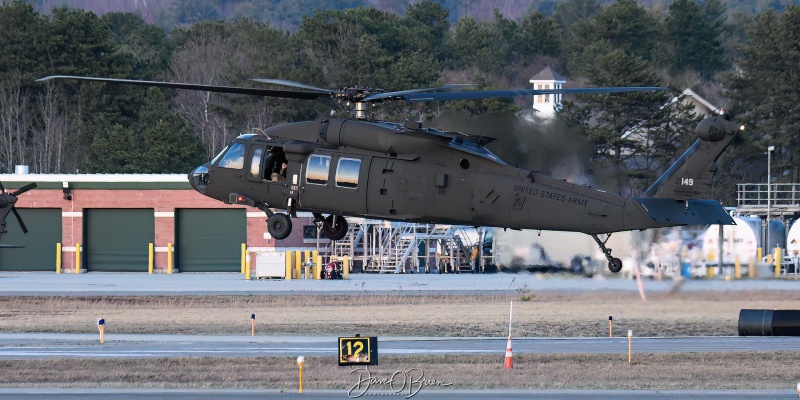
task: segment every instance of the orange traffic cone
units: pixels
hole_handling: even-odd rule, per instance
[[[509,335],[507,345],[507,349],[505,355],[504,369],[512,369],[513,367],[512,347],[511,342],[511,338]]]

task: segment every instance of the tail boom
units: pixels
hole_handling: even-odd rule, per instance
[[[712,180],[718,169],[716,161],[736,137],[741,127],[721,116],[712,116],[706,118],[699,123],[695,131],[699,139],[685,152],[644,192],[643,197],[664,198],[669,198],[677,200],[687,200],[707,198],[711,190]]]

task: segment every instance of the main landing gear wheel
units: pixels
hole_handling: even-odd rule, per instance
[[[613,273],[618,273],[622,268],[622,263],[620,259],[618,258],[611,258],[611,260],[609,260],[608,266],[609,270]]]
[[[343,216],[330,215],[324,220],[323,224],[322,229],[327,236],[331,240],[340,240],[345,237],[348,231],[348,224],[346,220]]]
[[[598,234],[592,234],[590,235],[596,242],[604,254],[608,261],[608,266],[609,270],[613,273],[618,273],[622,268],[622,261],[618,258],[612,257],[611,253],[611,249],[606,247],[606,242],[610,239],[611,235],[610,232],[606,237],[604,241],[601,241],[597,235]]]
[[[291,218],[287,215],[282,213],[274,213],[269,217],[267,221],[268,229],[269,234],[276,240],[281,240],[286,238],[290,235],[292,228]]]

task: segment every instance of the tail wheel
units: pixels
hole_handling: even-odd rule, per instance
[[[345,218],[342,216],[329,215],[325,220],[323,224],[323,230],[330,240],[340,240],[345,237],[348,231],[348,224]]]
[[[620,259],[618,258],[611,258],[609,261],[608,266],[609,270],[613,273],[618,273],[622,268],[622,263]]]
[[[275,213],[267,219],[268,230],[269,234],[276,240],[281,240],[286,238],[290,235],[292,228],[292,223],[290,218],[288,215],[281,213]]]

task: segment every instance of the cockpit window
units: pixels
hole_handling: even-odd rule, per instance
[[[243,169],[244,163],[245,148],[244,144],[238,143],[234,143],[230,148],[225,154],[222,158],[219,163],[219,167],[223,168],[236,169]]]
[[[331,160],[330,156],[313,155],[308,158],[308,164],[306,176],[306,182],[312,184],[318,184],[323,185],[327,184],[329,174],[330,160]]]

